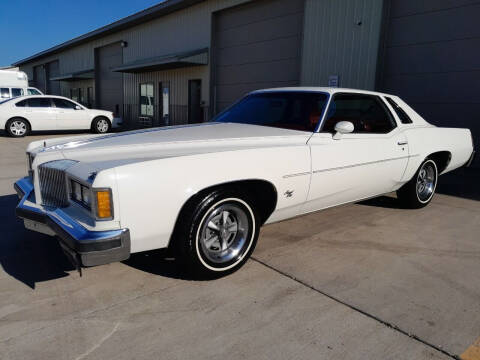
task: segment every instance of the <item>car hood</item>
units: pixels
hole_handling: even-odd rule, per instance
[[[219,123],[208,123],[147,129],[104,135],[95,135],[53,139],[33,143],[29,146],[28,151],[45,159],[60,158],[72,159],[91,164],[96,171],[134,162],[138,162],[170,157],[191,155],[214,152],[232,151],[241,149],[283,146],[304,145],[312,134],[308,132],[245,124]]]

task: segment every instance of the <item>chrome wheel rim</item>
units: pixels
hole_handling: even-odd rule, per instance
[[[103,119],[97,121],[97,128],[99,132],[103,133],[108,131],[108,124],[107,120]]]
[[[21,136],[25,134],[27,130],[27,128],[26,124],[22,121],[13,121],[10,126],[10,132],[15,135],[17,136]]]
[[[205,257],[211,262],[218,264],[226,263],[242,255],[242,251],[247,243],[250,227],[247,214],[243,208],[233,203],[225,203],[209,210],[205,217],[201,228],[199,241]]]
[[[432,162],[426,162],[422,167],[419,172],[417,179],[416,187],[417,195],[420,201],[425,202],[429,200],[432,196],[435,189],[436,183],[436,170]]]

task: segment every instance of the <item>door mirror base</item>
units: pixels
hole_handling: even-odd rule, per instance
[[[348,121],[339,121],[335,126],[335,134],[334,134],[332,139],[337,140],[341,139],[341,138],[343,134],[352,133],[354,130],[354,124]]]

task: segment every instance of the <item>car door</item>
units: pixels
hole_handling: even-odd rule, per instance
[[[306,212],[367,198],[392,191],[401,180],[408,161],[408,146],[405,136],[382,98],[377,96],[359,93],[338,93],[333,95],[321,127],[320,132],[313,134],[308,143],[311,149],[312,165],[312,173],[311,184],[307,201],[304,210]],[[341,121],[348,121],[354,124],[354,131],[334,138],[334,129],[336,124]]]
[[[62,129],[66,130],[69,129],[83,129],[91,127],[87,120],[88,115],[84,108],[73,102],[66,99],[60,98],[54,98],[52,99],[56,109],[57,119],[57,129],[61,130]]]
[[[51,98],[47,97],[34,97],[27,99],[27,105],[26,103],[25,113],[32,126],[32,130],[56,130],[56,114],[51,102]]]

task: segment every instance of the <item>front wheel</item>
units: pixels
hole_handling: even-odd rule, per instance
[[[188,210],[181,213],[178,226],[179,231],[176,239],[182,259],[190,269],[198,273],[213,275],[220,275],[235,271],[245,263],[253,251],[257,241],[259,229],[259,224],[254,209],[251,205],[252,202],[247,195],[233,190],[224,189],[212,191],[191,204]]]
[[[107,118],[101,117],[94,119],[92,123],[92,130],[94,133],[101,134],[106,133],[110,130],[111,126],[110,122]]]
[[[29,124],[25,119],[19,118],[13,118],[7,122],[6,129],[8,134],[13,137],[21,137],[26,136],[30,132],[30,128]]]
[[[438,176],[438,172],[436,164],[432,159],[426,159],[422,164],[413,178],[397,191],[397,197],[407,208],[422,208],[429,204],[435,192]]]

